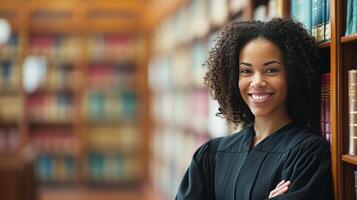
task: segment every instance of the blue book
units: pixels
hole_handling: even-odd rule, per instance
[[[324,39],[327,41],[330,40],[330,35],[331,31],[330,24],[330,0],[324,0],[326,1],[325,6],[325,32],[324,37],[325,35]]]
[[[312,0],[294,0],[296,1],[291,1],[291,14],[294,19],[300,22],[305,26],[306,30],[308,30],[311,34],[312,28]]]
[[[353,0],[352,11],[352,16],[353,14],[352,19],[351,34],[357,33],[357,0]]]
[[[345,35],[349,35],[352,33],[353,13],[352,15],[353,10],[353,0],[347,0],[347,8],[346,25],[346,30]]]
[[[323,1],[325,0],[312,0],[312,36],[315,37],[316,40],[319,41],[323,40]],[[322,34],[321,32],[322,30]]]

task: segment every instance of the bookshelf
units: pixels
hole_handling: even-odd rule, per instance
[[[99,1],[95,0],[85,1],[57,1],[47,2],[39,0],[17,1],[0,1],[0,17],[8,19],[13,29],[14,35],[7,45],[0,51],[1,85],[0,92],[2,109],[0,109],[1,139],[8,138],[0,148],[11,148],[16,145],[31,146],[36,153],[34,161],[37,178],[45,186],[52,186],[111,185],[116,186],[127,185],[138,186],[144,182],[147,175],[145,158],[148,123],[147,101],[148,95],[146,73],[146,39],[141,23],[145,7],[141,1],[123,1],[119,3],[115,0]],[[22,76],[22,72],[30,76]],[[34,82],[33,77],[38,77]]]
[[[221,4],[227,4],[226,10],[219,14],[225,16],[221,23],[216,24],[212,22],[211,16],[212,12],[208,11],[209,29],[202,34],[195,35],[191,23],[180,24],[181,14],[195,21],[195,17],[200,18],[200,16],[190,15],[190,11],[194,9],[194,5],[199,4],[198,0],[186,1],[182,0],[180,4],[176,1],[176,8],[170,7],[169,12],[162,11],[157,16],[153,30],[151,55],[149,67],[149,80],[153,96],[152,100],[153,132],[150,157],[155,161],[151,168],[151,182],[163,199],[173,198],[178,187],[178,183],[188,165],[193,152],[199,144],[211,138],[227,134],[229,130],[221,129],[221,134],[211,134],[212,129],[205,127],[192,128],[190,122],[184,123],[177,127],[177,123],[181,121],[174,118],[181,113],[173,109],[176,105],[173,99],[180,101],[177,95],[181,96],[182,101],[186,102],[185,106],[192,109],[194,103],[185,97],[189,94],[195,94],[195,88],[205,92],[204,85],[194,85],[200,78],[191,83],[186,77],[184,85],[185,90],[175,88],[175,77],[171,75],[180,76],[174,67],[187,65],[197,69],[195,65],[204,63],[204,59],[200,58],[194,61],[180,59],[182,63],[175,63],[175,57],[179,57],[187,53],[192,52],[196,42],[201,42],[207,45],[202,54],[207,56],[208,49],[214,45],[212,41],[226,25],[235,20],[245,20],[273,16],[291,16],[296,10],[296,3],[309,2],[311,10],[313,1],[271,1],[265,0],[225,1]],[[345,36],[346,24],[347,0],[332,0],[316,2],[326,7],[323,12],[330,17],[330,24],[323,26],[322,38],[318,37],[319,43],[319,48],[321,59],[321,74],[330,81],[325,85],[324,110],[323,129],[331,145],[332,167],[335,195],[335,199],[355,199],[353,172],[357,169],[357,157],[348,154],[348,106],[347,73],[348,69],[356,68],[357,64],[353,55],[357,49],[357,38],[355,34]],[[202,102],[206,115],[203,120],[210,125],[219,118],[207,119],[216,112],[216,107],[211,111],[211,101],[207,104]],[[183,27],[187,34],[182,39],[171,31],[174,26]],[[174,138],[176,146],[168,148],[165,142],[170,135]],[[310,30],[324,22],[312,22],[312,10],[310,16]],[[163,148],[170,152],[170,156],[166,156],[166,160],[162,157]],[[212,1],[205,1],[204,5],[209,11]],[[179,147],[183,143],[180,141],[185,141],[184,146],[185,152]],[[274,11],[269,11],[269,6],[278,8]],[[179,173],[175,166],[181,166]],[[201,15],[205,15],[205,11],[200,10]],[[203,22],[202,27],[206,27],[207,22]],[[224,123],[216,127],[228,126]],[[182,68],[183,74],[187,73]],[[219,132],[219,129],[213,130]]]
[[[349,153],[349,107],[348,103],[349,99],[348,90],[348,70],[356,69],[356,61],[352,59],[357,49],[356,32],[346,35],[348,27],[347,23],[348,19],[348,5],[350,1],[344,0],[335,2],[335,7],[332,7],[335,13],[335,35],[333,49],[334,56],[333,60],[335,65],[335,76],[336,80],[335,84],[336,104],[335,102],[336,110],[336,131],[336,163],[337,176],[336,181],[338,184],[338,199],[354,199],[356,196],[354,172],[357,170],[356,156],[347,154]]]

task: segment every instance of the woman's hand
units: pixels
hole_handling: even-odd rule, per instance
[[[288,186],[292,183],[289,181],[285,182],[285,180],[283,180],[279,183],[278,184],[275,189],[270,192],[269,197],[270,198],[276,197],[277,196],[283,194],[288,191]]]

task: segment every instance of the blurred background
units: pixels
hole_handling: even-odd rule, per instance
[[[227,135],[235,131],[233,126],[215,115],[218,110],[217,102],[211,100],[203,81],[204,70],[202,66],[209,54],[209,49],[215,45],[215,40],[225,26],[235,21],[253,19],[267,20],[273,17],[295,15],[311,30],[311,5],[283,0],[50,0],[0,0],[0,189],[3,200],[61,200],[84,199],[120,200],[173,199],[194,152],[202,144],[212,138]],[[310,12],[303,6],[309,6]]]

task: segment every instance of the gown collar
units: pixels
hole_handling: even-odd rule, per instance
[[[251,149],[268,152],[283,152],[288,151],[293,148],[303,140],[307,137],[313,135],[308,129],[301,126],[298,123],[294,122],[290,122],[277,130],[257,144],[256,146],[252,147],[253,141],[255,134],[254,127],[252,124],[249,128],[250,142],[250,149]]]

